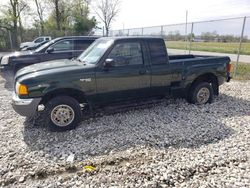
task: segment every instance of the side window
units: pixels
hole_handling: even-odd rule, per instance
[[[162,64],[166,63],[167,58],[166,60],[167,55],[165,45],[162,41],[158,40],[160,41],[150,41],[149,44],[151,60],[152,64]]]
[[[110,53],[108,58],[113,59],[115,63],[114,66],[131,65],[143,64],[143,60],[141,46],[139,42],[129,42],[125,43],[116,44]]]
[[[43,42],[43,38],[38,38],[33,42],[35,43],[39,43]]]
[[[57,43],[50,47],[55,49],[53,50],[55,51],[64,51],[73,50],[73,44],[74,46],[73,41],[74,40],[65,40],[61,41]]]
[[[47,41],[51,40],[49,38],[45,38],[46,42]]]
[[[75,50],[82,50],[83,51],[87,49],[93,42],[92,40],[75,40]]]

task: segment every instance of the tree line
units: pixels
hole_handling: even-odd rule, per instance
[[[120,2],[122,0],[7,0],[7,4],[2,5],[0,9],[0,50],[8,49],[9,48],[18,49],[20,43],[34,39],[34,38],[42,35],[56,37],[68,35],[93,35],[95,29],[101,29],[103,24],[105,33],[103,34],[108,35],[112,24],[119,12]],[[24,24],[24,20],[28,20],[26,24]],[[99,17],[100,22],[97,21]]]
[[[193,33],[188,34],[187,38],[189,41],[191,40],[195,41],[196,40],[207,42],[228,42],[239,42],[240,40],[240,36],[236,36],[231,34],[225,35],[223,35],[219,34],[215,31],[211,32],[203,32],[199,35],[196,35]],[[186,39],[185,35],[181,35],[179,31],[177,30],[173,32],[171,31],[166,35],[165,33],[164,36],[166,39],[167,40],[172,41],[176,41],[185,40]],[[244,36],[242,40],[242,42],[249,42],[249,41],[247,36]]]

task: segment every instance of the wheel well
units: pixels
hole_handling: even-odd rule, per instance
[[[203,74],[197,77],[192,83],[190,87],[191,88],[196,84],[200,82],[207,82],[211,84],[215,95],[218,95],[219,93],[219,85],[217,77],[212,73],[205,73],[207,74]]]
[[[77,100],[80,104],[83,103],[87,103],[86,97],[84,93],[81,91],[74,89],[59,89],[52,91],[48,93],[45,95],[40,103],[41,104],[45,104],[51,99],[57,96],[69,96]]]

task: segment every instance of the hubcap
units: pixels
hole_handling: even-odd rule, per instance
[[[55,107],[54,108],[51,112],[51,119],[54,124],[58,126],[63,127],[67,126],[71,123],[72,123],[75,117],[75,115],[74,111],[70,106],[63,104],[64,105],[59,105]]]
[[[205,88],[202,88],[198,91],[197,96],[197,103],[200,104],[204,104],[208,102],[210,96],[210,92],[208,88],[204,87]]]

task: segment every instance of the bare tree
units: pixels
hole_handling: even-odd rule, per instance
[[[72,8],[75,10],[73,10],[74,14],[78,14],[79,16],[83,16],[87,17],[89,12],[89,8],[90,0],[73,0],[71,4],[72,4]]]
[[[21,26],[22,28],[21,18],[21,14],[25,9],[27,7],[25,2],[22,0],[9,0],[9,2],[5,7],[5,9],[1,12],[3,12],[5,17],[10,21],[11,25],[11,26],[10,30],[12,31],[13,39],[13,46],[14,48],[18,48],[18,33],[19,35],[18,28],[18,23],[20,28]]]
[[[54,9],[52,14],[55,16],[56,26],[57,30],[61,31],[64,30],[65,30],[65,26],[67,25],[68,19],[70,15],[70,10],[72,9],[72,5],[70,0],[50,0],[53,6],[53,10]]]
[[[57,30],[61,30],[61,15],[60,4],[64,3],[61,1],[63,0],[50,0],[53,6],[55,14],[55,18],[56,22]]]
[[[33,0],[35,1],[37,14],[39,19],[39,23],[41,28],[41,33],[44,34],[44,11],[46,10],[47,6],[47,5],[46,1],[42,0]]]
[[[10,3],[11,7],[8,11],[11,16],[11,20],[13,24],[13,38],[14,48],[17,48],[18,44],[18,10],[17,12],[18,8],[18,0],[10,0]]]
[[[18,15],[19,31],[20,41],[22,41],[23,35],[23,28],[22,21],[22,17],[21,15],[25,12],[29,11],[30,9],[29,5],[28,4],[25,0],[19,0],[17,8]]]
[[[106,33],[106,37],[107,35],[108,37],[111,25],[111,24],[115,19],[119,12],[119,8],[120,6],[121,0],[97,0],[95,1],[94,10],[97,15],[101,20],[104,24]]]

